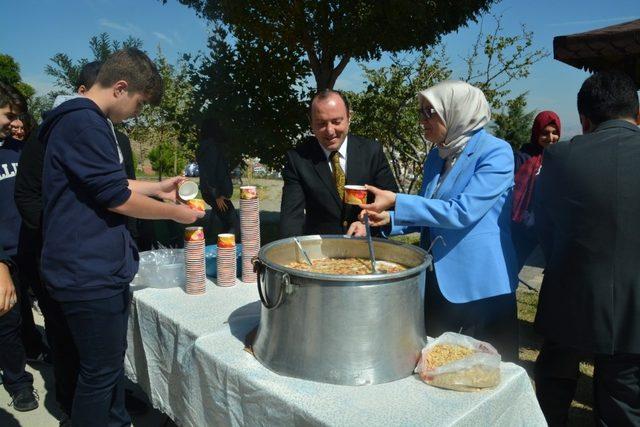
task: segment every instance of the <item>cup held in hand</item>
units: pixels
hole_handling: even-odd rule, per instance
[[[359,185],[345,185],[345,203],[355,205],[367,204],[367,190],[365,186]]]
[[[198,191],[198,185],[192,181],[186,180],[179,184],[178,189],[178,194],[180,198],[184,201],[188,201],[196,198]]]

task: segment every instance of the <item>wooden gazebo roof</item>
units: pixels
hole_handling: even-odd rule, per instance
[[[553,41],[554,53],[554,58],[570,65],[593,72],[608,69],[616,69],[625,71],[635,79],[636,83],[640,88],[640,19],[581,33],[555,37]]]

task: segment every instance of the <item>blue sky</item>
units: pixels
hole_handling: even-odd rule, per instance
[[[92,56],[87,43],[90,37],[104,31],[116,39],[123,40],[129,35],[142,39],[146,50],[154,52],[158,45],[172,62],[182,53],[206,50],[207,34],[207,23],[197,17],[194,11],[173,0],[168,0],[166,5],[156,0],[3,0],[4,23],[0,28],[0,52],[10,54],[19,62],[24,82],[31,83],[41,94],[54,88],[53,82],[43,71],[54,53],[65,52],[75,59]],[[551,53],[553,36],[575,33],[640,18],[640,0],[538,0],[534,1],[516,0],[504,0],[492,7],[492,12],[503,15],[504,34],[518,33],[521,23],[534,32],[535,47],[545,49]],[[580,132],[575,103],[576,94],[587,73],[554,60],[551,55],[532,68],[530,76],[511,85],[513,93],[528,91],[529,108],[538,110],[551,109],[559,113],[563,122],[564,137]],[[463,74],[459,58],[467,53],[479,30],[479,25],[471,22],[469,26],[443,38],[448,54],[453,60],[454,76]],[[363,79],[359,65],[352,62],[338,80],[336,88],[356,90],[361,87]],[[378,64],[387,64],[384,57]]]

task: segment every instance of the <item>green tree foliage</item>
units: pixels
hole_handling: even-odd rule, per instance
[[[205,58],[194,82],[199,88],[199,112],[203,118],[218,119],[229,135],[232,165],[239,160],[240,154],[259,157],[262,162],[275,169],[281,168],[284,155],[309,129],[306,113],[309,94],[316,89],[332,88],[349,61],[379,59],[384,52],[394,52],[424,48],[437,42],[441,36],[464,25],[489,7],[496,0],[434,0],[427,2],[404,0],[391,2],[381,1],[277,0],[266,2],[259,0],[233,1],[201,0],[179,0],[213,23],[214,30],[209,42],[211,53]]]
[[[186,165],[187,161],[185,154],[182,150],[176,150],[176,145],[169,141],[165,141],[156,145],[149,151],[148,156],[149,160],[154,171],[158,172],[160,176],[171,174],[176,175],[174,168],[178,167],[178,170],[182,171]]]
[[[549,55],[545,49],[533,49],[533,32],[528,30],[523,24],[518,34],[505,35],[501,15],[488,14],[488,19],[493,22],[493,30],[486,32],[483,24],[470,51],[464,59],[466,66],[466,74],[460,78],[482,89],[493,109],[500,109],[510,93],[508,86],[512,81],[528,77],[530,73],[531,66]]]
[[[142,48],[142,41],[137,38],[129,37],[123,41],[112,40],[108,34],[104,32],[96,36],[91,37],[89,41],[89,45],[93,54],[93,59],[82,58],[74,62],[70,56],[65,53],[57,53],[50,59],[53,64],[46,65],[45,73],[54,78],[57,86],[62,90],[68,93],[74,93],[77,89],[77,83],[80,72],[85,64],[92,61],[103,61],[112,53],[122,48],[133,47],[138,48]]]
[[[349,94],[354,112],[351,125],[351,129],[354,133],[381,141],[400,189],[404,193],[410,193],[419,186],[422,175],[422,169],[430,144],[424,137],[418,122],[416,95],[419,91],[450,77],[451,73],[443,53],[436,54],[432,51],[426,50],[412,60],[404,60],[394,56],[390,66],[377,69],[363,68],[368,84],[363,92]]]
[[[131,140],[137,142],[142,157],[148,154],[154,169],[162,174],[179,174],[183,169],[187,159],[192,158],[197,141],[194,120],[191,115],[194,110],[195,95],[194,86],[190,80],[186,61],[179,61],[176,66],[170,64],[159,49],[155,62],[162,77],[164,86],[164,93],[161,103],[156,106],[149,105],[145,106],[139,116],[128,121],[125,126],[130,136]],[[170,164],[165,163],[166,155],[171,158]],[[152,152],[156,153],[153,160],[151,156]]]
[[[395,58],[392,65],[378,70],[364,69],[368,86],[362,93],[354,94],[354,116],[351,130],[364,136],[378,139],[383,145],[392,166],[392,170],[401,190],[405,192],[413,192],[419,188],[422,167],[431,145],[424,137],[418,123],[416,93],[452,76],[447,57],[443,54],[435,55],[427,49],[414,61],[400,61]],[[498,136],[508,141],[515,147],[527,141],[533,113],[526,113],[526,93],[512,99],[506,98],[510,93],[508,84],[515,79],[526,77],[529,73],[530,66],[547,55],[545,51],[532,49],[533,33],[527,32],[513,36],[503,35],[499,17],[495,18],[497,27],[488,34],[481,30],[475,45],[466,60],[467,73],[460,78],[480,87],[485,93],[494,110],[507,106],[507,111],[494,115]]]
[[[506,110],[493,116],[494,125],[492,130],[496,136],[510,143],[516,150],[530,141],[531,127],[536,111],[526,111],[527,102],[525,92],[517,97],[506,101]]]
[[[20,73],[20,67],[19,65],[12,56],[4,54],[0,54],[0,81],[15,86],[28,101],[32,98],[35,93],[35,89],[27,83],[23,82]]]
[[[244,34],[232,44],[228,40],[226,31],[218,25],[214,30],[209,41],[210,53],[197,64],[192,62],[192,80],[198,90],[194,92],[196,113],[200,122],[207,120],[217,120],[226,133],[227,151],[232,169],[245,157],[258,157],[273,168],[281,165],[286,151],[308,128],[306,100],[311,89],[304,77],[306,64],[299,59],[302,53],[299,49],[294,51],[275,41],[265,46],[248,34]]]
[[[435,0],[419,2],[412,0],[385,1],[289,0],[275,0],[266,2],[262,0],[231,1],[209,0],[178,0],[183,4],[195,9],[199,14],[215,23],[223,23],[235,38],[252,38],[261,46],[269,46],[274,43],[285,48],[290,52],[302,51],[305,55],[299,61],[308,61],[318,89],[332,88],[337,78],[352,59],[364,61],[380,58],[383,52],[395,52],[423,48],[437,42],[441,35],[455,30],[476,18],[477,14],[487,10],[494,0]]]

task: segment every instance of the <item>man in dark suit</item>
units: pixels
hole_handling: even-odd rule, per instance
[[[536,365],[536,385],[542,408],[551,426],[566,422],[567,410],[574,392],[580,354],[593,355],[595,368],[594,377],[595,417],[598,425],[640,425],[640,274],[638,268],[640,257],[640,167],[639,103],[635,85],[630,77],[618,72],[600,72],[585,80],[578,95],[578,108],[584,134],[546,148],[537,190],[535,211],[536,223],[547,262],[535,324],[536,328],[546,339]]]
[[[283,173],[284,186],[281,204],[280,233],[281,237],[314,234],[345,234],[350,224],[357,220],[360,207],[344,204],[344,186],[370,184],[387,190],[398,192],[397,186],[381,145],[377,142],[365,139],[348,133],[350,116],[349,106],[345,97],[340,92],[332,90],[324,90],[315,95],[311,102],[310,113],[311,128],[314,136],[306,139],[297,147],[287,153],[286,163]]]

